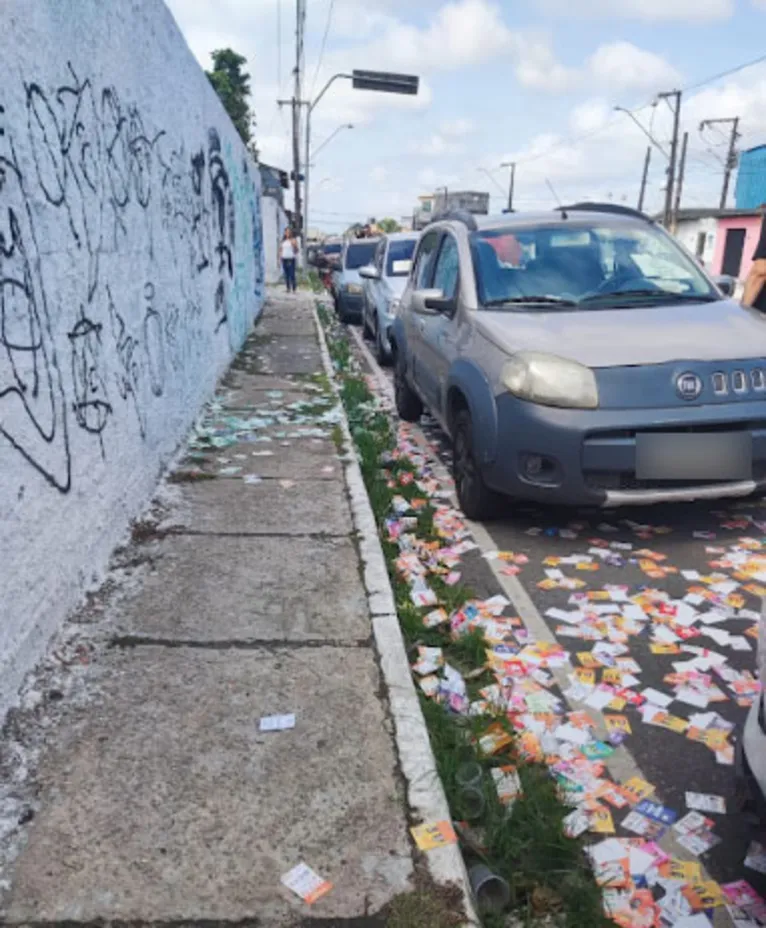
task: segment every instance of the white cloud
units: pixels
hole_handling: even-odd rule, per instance
[[[591,75],[597,81],[615,91],[629,89],[653,90],[670,89],[680,82],[680,73],[657,54],[641,49],[627,41],[617,41],[612,43],[601,45],[589,59],[587,65]]]
[[[462,138],[469,135],[474,132],[475,128],[474,123],[469,119],[459,118],[446,122],[442,123],[440,131],[442,136],[446,138]]]
[[[549,42],[546,38],[527,33],[516,37],[514,44],[516,61],[515,73],[522,86],[532,89],[553,92],[558,92],[571,89],[578,79],[577,71],[560,64],[557,60]]]
[[[547,12],[558,15],[593,16],[608,18],[622,18],[650,22],[677,21],[703,23],[727,19],[733,15],[735,7],[735,0],[578,0],[577,4],[569,0],[546,0],[544,6]]]
[[[429,157],[440,156],[458,153],[463,150],[463,145],[447,139],[438,133],[430,136],[422,140],[415,140],[410,143],[409,150],[413,153]]]
[[[390,172],[384,165],[375,165],[370,172],[370,177],[373,182],[380,185],[384,184],[389,178]]]

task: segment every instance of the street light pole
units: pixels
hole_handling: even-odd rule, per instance
[[[346,129],[354,129],[354,124],[344,124],[337,127],[318,147],[315,151],[310,154],[310,159],[314,159],[321,150],[328,145],[337,134]]]
[[[304,192],[304,208],[306,216],[306,226],[308,230],[309,212],[309,202],[310,148],[311,126],[311,116],[314,109],[332,84],[339,79],[352,79],[352,75],[344,73],[337,73],[328,80],[313,102],[307,102],[305,142]],[[307,248],[307,236],[303,237],[303,257],[304,267],[306,266]]]

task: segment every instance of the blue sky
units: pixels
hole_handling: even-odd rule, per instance
[[[741,116],[742,148],[766,142],[766,63],[693,88],[716,74],[765,54],[766,0],[385,0],[307,0],[305,84],[316,93],[331,74],[356,68],[379,68],[420,74],[422,91],[416,99],[354,91],[347,82],[336,82],[315,111],[311,132],[317,146],[341,124],[354,123],[355,129],[342,131],[317,156],[312,175],[311,226],[338,232],[358,218],[409,215],[418,195],[442,186],[490,191],[494,209],[502,207],[508,172],[499,168],[502,161],[517,160],[516,192],[518,209],[553,206],[546,178],[563,200],[588,197],[635,205],[647,141],[626,115],[613,112],[616,104],[630,108],[663,144],[670,138],[671,118],[666,105],[651,106],[657,91],[685,88],[682,124],[689,132],[689,159],[683,206],[717,205],[726,139],[717,131],[698,132],[700,119]],[[257,137],[264,161],[290,168],[290,115],[276,106],[275,99],[291,95],[295,18],[295,0],[167,0],[195,55],[206,68],[212,48],[231,46],[249,59],[258,124]],[[661,208],[665,163],[657,150],[652,157],[647,208]],[[320,60],[320,51],[331,8],[327,40]]]

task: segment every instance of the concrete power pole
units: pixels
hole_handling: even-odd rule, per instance
[[[674,235],[677,230],[677,226],[684,179],[689,133],[685,132],[683,138],[678,174],[675,192],[675,199],[673,212],[672,229]]]
[[[301,168],[300,147],[301,111],[302,100],[301,95],[301,88],[305,16],[305,0],[296,0],[296,58],[294,72],[294,94],[291,101],[292,111],[292,129],[294,188],[294,223],[295,227],[294,231],[305,244],[307,230],[303,228],[301,207],[300,166]]]
[[[512,162],[501,163],[501,167],[510,167],[510,172],[507,210],[509,213],[513,212],[513,203],[514,193],[515,175],[516,163]]]
[[[725,210],[731,174],[737,163],[737,158],[736,143],[740,136],[738,132],[739,121],[739,117],[730,117],[728,118],[708,119],[701,122],[699,127],[700,133],[706,127],[718,124],[727,124],[731,125],[731,130],[728,149],[724,169],[724,173],[721,197],[720,202],[720,208]]]
[[[644,164],[642,177],[637,207],[639,211],[643,211],[644,202],[649,170],[650,165],[652,148],[648,145],[647,149]]]
[[[663,223],[666,229],[670,228],[672,221],[673,198],[675,183],[680,120],[681,98],[682,94],[680,90],[678,90],[658,94],[658,99],[664,99],[669,101],[672,97],[675,101],[675,105],[671,107],[674,114],[673,131],[665,194],[664,216]]]

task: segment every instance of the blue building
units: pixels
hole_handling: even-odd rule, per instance
[[[755,209],[766,203],[766,145],[761,145],[742,152],[739,157],[739,164],[735,195],[736,209]]]

